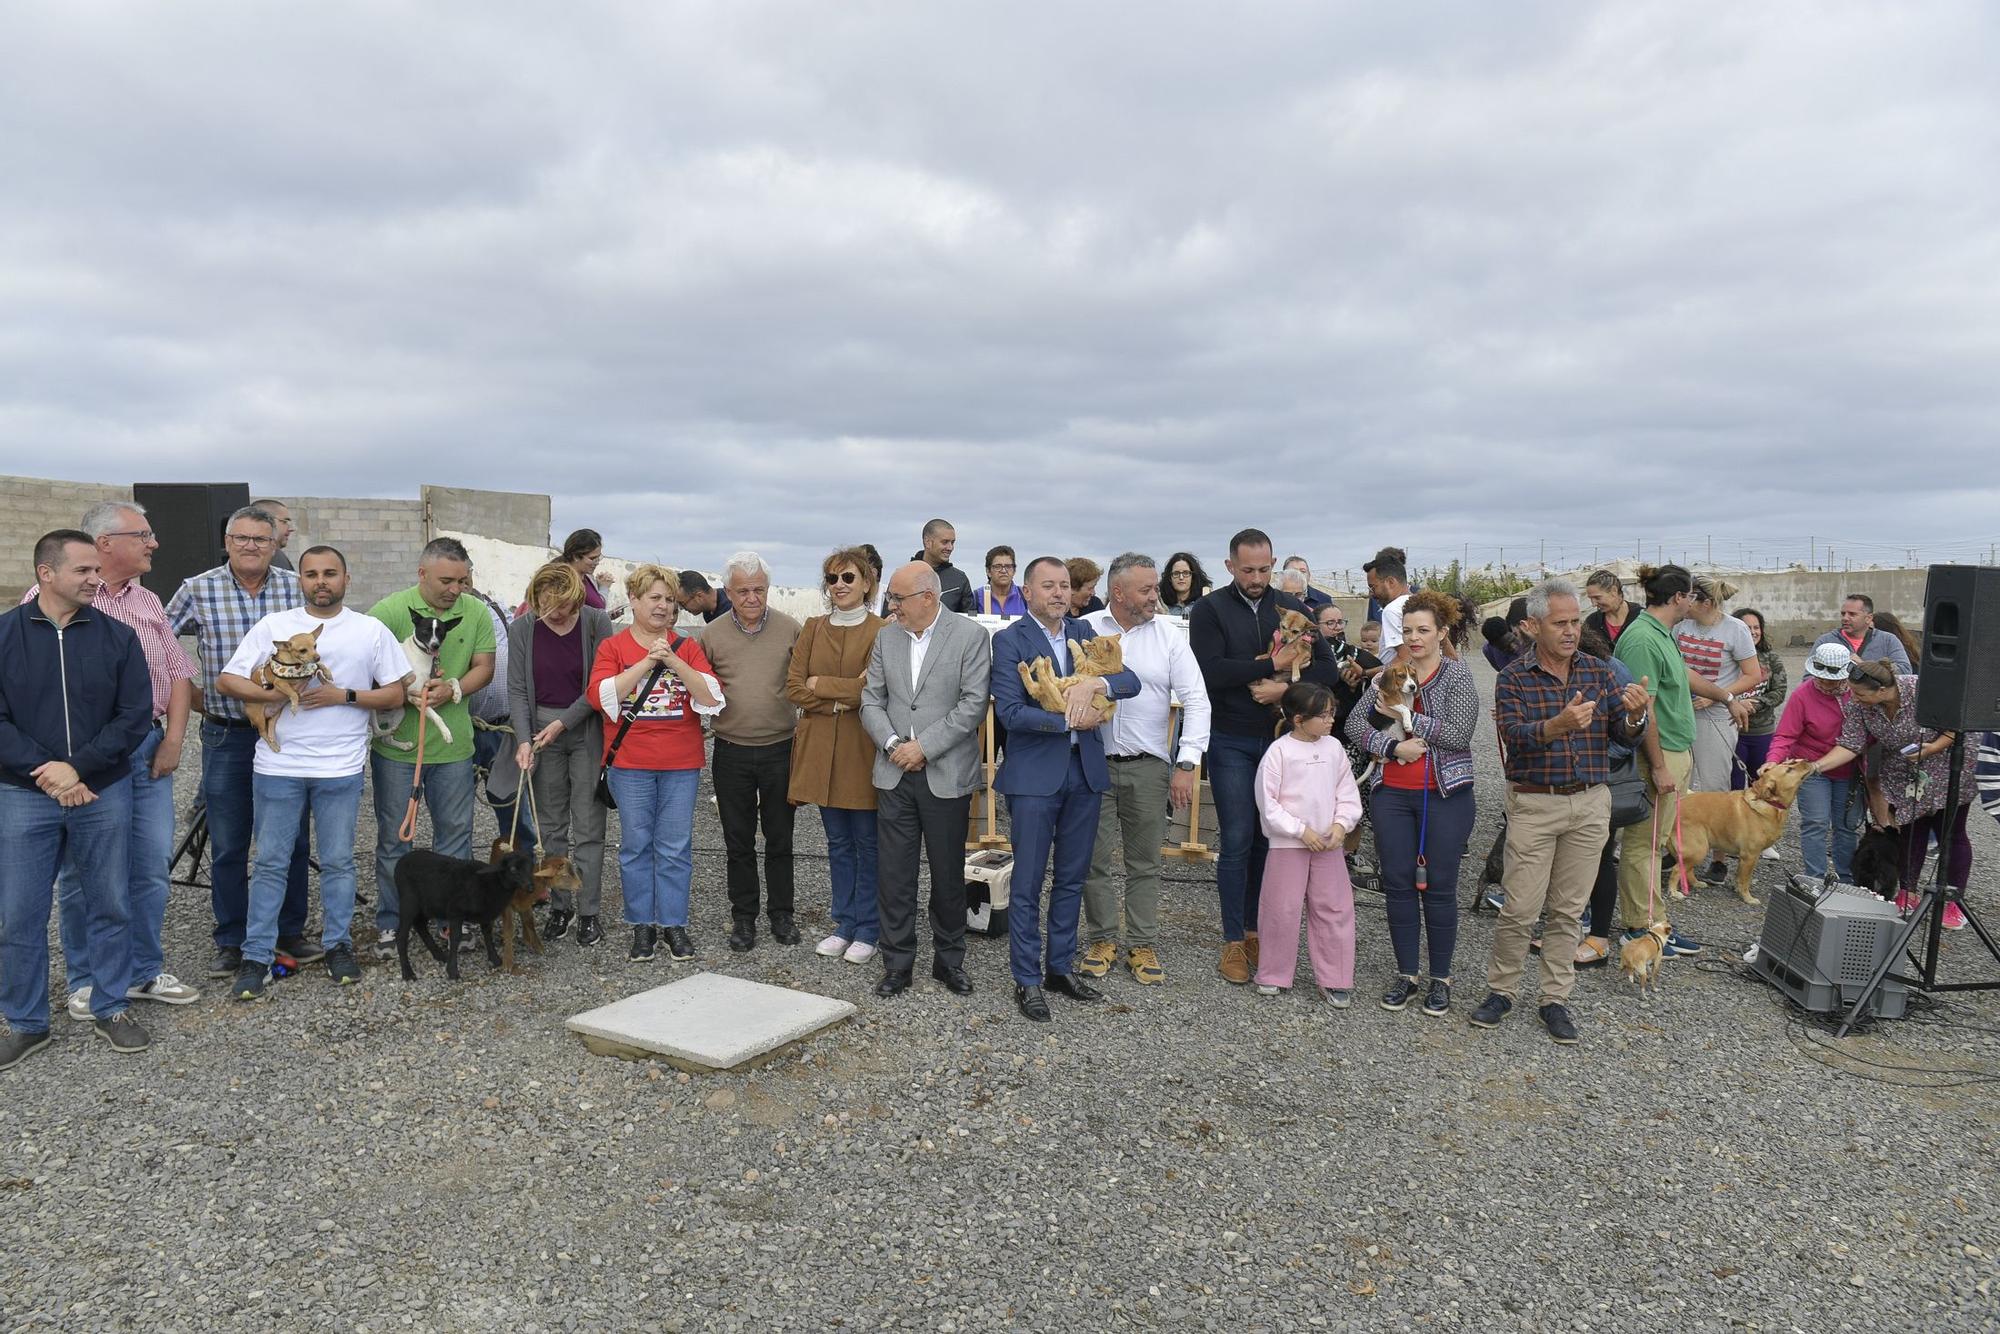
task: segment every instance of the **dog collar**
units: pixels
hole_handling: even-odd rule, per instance
[[[1789,803],[1780,802],[1773,799],[1760,796],[1753,793],[1746,793],[1746,802],[1763,804],[1779,811],[1789,810]]]
[[[274,660],[266,667],[272,675],[285,679],[303,679],[312,675],[318,670],[317,662],[296,665],[280,663]]]

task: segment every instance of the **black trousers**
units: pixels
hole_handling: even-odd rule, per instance
[[[930,873],[930,917],[934,960],[952,968],[961,967],[964,961],[966,902],[964,867],[971,795],[943,799],[931,793],[925,773],[905,773],[896,788],[877,791],[877,893],[880,922],[879,946],[885,972],[913,971],[917,945],[918,866],[920,849],[927,853]]]
[[[741,746],[718,737],[713,742],[712,778],[725,845],[728,893],[734,918],[758,916],[760,891],[756,853],[756,834],[760,821],[765,840],[764,871],[770,914],[794,912],[793,809],[788,799],[791,741],[765,746]]]

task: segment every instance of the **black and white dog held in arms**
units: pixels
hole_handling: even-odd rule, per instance
[[[414,693],[420,696],[433,677],[436,659],[446,638],[461,622],[462,618],[442,620],[419,613],[412,613],[413,629],[411,635],[402,641],[402,647],[415,678]],[[373,736],[398,750],[415,750],[415,742],[395,739],[394,734],[405,716],[405,705],[374,713],[372,720]],[[426,705],[422,711],[440,733],[444,744],[452,744],[452,733],[434,709]]]

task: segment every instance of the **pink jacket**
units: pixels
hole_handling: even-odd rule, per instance
[[[1793,691],[1786,702],[1768,752],[1768,761],[1775,763],[1790,759],[1818,760],[1834,747],[1843,727],[1843,703],[1848,691],[1833,696],[1822,692],[1809,677]],[[1855,765],[1851,763],[1827,774],[1830,779],[1845,780],[1855,776]]]
[[[1322,833],[1336,821],[1346,830],[1354,829],[1362,814],[1360,791],[1344,748],[1330,736],[1310,743],[1288,734],[1273,743],[1260,764],[1257,777],[1257,794],[1261,823],[1272,847],[1305,848],[1301,835],[1308,827]]]

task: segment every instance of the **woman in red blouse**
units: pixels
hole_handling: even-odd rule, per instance
[[[621,818],[619,861],[626,920],[635,928],[630,960],[653,960],[662,931],[675,962],[691,961],[695,954],[686,930],[692,879],[691,835],[699,775],[705,760],[700,716],[720,712],[724,696],[699,643],[674,632],[680,588],[674,572],[647,563],[635,569],[626,582],[634,624],[598,648],[587,693],[605,719],[607,783]]]

